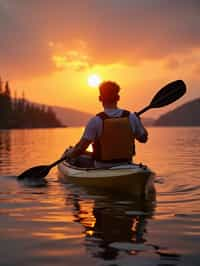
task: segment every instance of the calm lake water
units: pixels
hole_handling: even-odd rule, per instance
[[[59,181],[57,169],[53,169],[47,178],[47,186],[38,187],[18,182],[15,177],[26,169],[39,164],[47,164],[59,158],[64,149],[77,141],[83,129],[79,128],[67,128],[65,129],[20,130],[0,131],[0,265],[40,266],[55,265],[107,265],[111,266],[126,265],[168,266],[173,265],[200,265],[200,128],[149,128],[149,144],[138,144],[135,162],[143,162],[156,172],[156,200],[140,201],[128,196],[113,195],[99,191],[99,193],[89,193],[83,188],[68,184],[64,184]]]

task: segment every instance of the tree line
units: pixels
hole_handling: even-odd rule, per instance
[[[57,118],[52,108],[42,105],[38,105],[28,102],[25,98],[23,93],[22,98],[17,98],[17,96],[11,97],[11,89],[8,81],[5,82],[4,83],[0,77],[0,129],[23,128],[41,128],[58,127],[62,126],[60,122]]]

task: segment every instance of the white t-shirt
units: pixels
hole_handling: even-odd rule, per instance
[[[101,118],[97,116],[96,116],[92,118],[91,118],[86,127],[82,137],[93,142],[96,138],[100,136],[102,132],[103,122]],[[136,113],[130,113],[129,118],[129,119],[133,133],[133,138],[134,138],[141,137],[140,136],[145,134],[144,128],[141,122],[135,114]],[[119,117],[122,115],[123,109],[105,109],[104,112],[110,117]]]

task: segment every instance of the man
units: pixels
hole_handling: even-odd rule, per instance
[[[101,101],[104,110],[91,119],[87,125],[83,134],[79,142],[72,148],[66,151],[64,155],[71,159],[75,159],[85,152],[89,144],[93,143],[93,155],[95,166],[101,168],[110,167],[121,164],[126,164],[132,162],[132,156],[135,155],[135,139],[143,143],[147,142],[148,136],[147,130],[145,129],[140,120],[135,113],[131,113],[128,111],[118,108],[117,104],[120,99],[119,93],[120,89],[119,85],[116,83],[111,81],[107,81],[100,84],[99,89],[100,94],[99,101]]]

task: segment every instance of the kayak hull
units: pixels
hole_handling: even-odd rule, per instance
[[[107,169],[86,169],[74,167],[70,165],[70,164],[66,162],[61,162],[58,166],[60,177],[63,182],[71,183],[86,187],[88,188],[99,189],[116,191],[120,193],[130,193],[138,196],[147,195],[150,191],[154,190],[154,186],[153,182],[154,176],[151,170],[145,166],[132,164],[133,165],[120,166]]]

